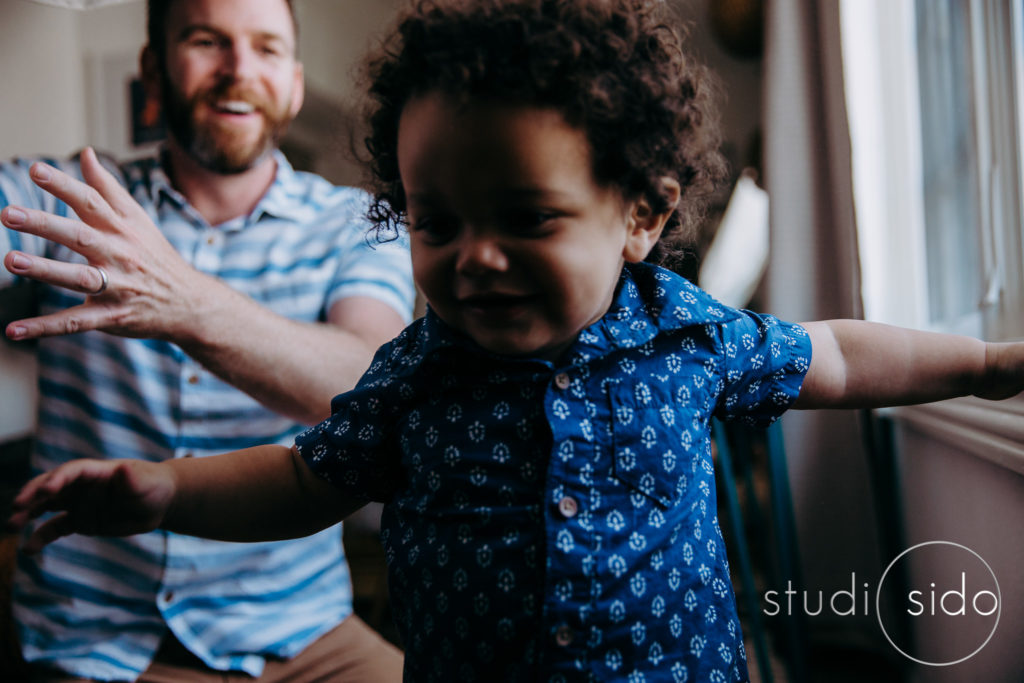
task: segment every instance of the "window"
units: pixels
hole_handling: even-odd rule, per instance
[[[1022,185],[1024,112],[1024,0],[842,0],[843,55],[853,156],[855,195],[867,317],[884,322],[968,334],[994,340],[1024,338],[1024,244],[1022,240]]]

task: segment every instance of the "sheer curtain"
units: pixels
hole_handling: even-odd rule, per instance
[[[766,5],[764,182],[770,197],[771,249],[766,285],[767,310],[785,319],[799,321],[862,316],[859,268],[852,189],[850,145],[846,114],[839,34],[839,3],[816,0],[769,0]],[[805,588],[816,598],[819,590],[826,594],[876,581],[881,572],[874,508],[860,413],[853,411],[790,411],[783,420],[787,456]],[[814,618],[814,634],[832,636],[844,642],[876,639],[878,629],[873,615],[837,616],[826,610]]]

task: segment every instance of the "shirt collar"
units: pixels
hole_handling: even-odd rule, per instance
[[[277,163],[276,175],[272,184],[253,212],[253,220],[257,220],[263,213],[271,216],[288,220],[299,221],[303,220],[305,208],[305,203],[301,201],[296,201],[295,189],[297,185],[297,173],[280,150],[274,149],[273,157]]]
[[[718,324],[739,317],[739,312],[722,304],[682,276],[660,267],[646,263],[627,264],[623,269],[613,302],[608,311],[601,319],[581,333],[580,341],[593,343],[603,337],[616,347],[637,347],[649,341],[662,331],[676,330],[695,325]]]
[[[623,268],[611,308],[601,319],[583,330],[574,346],[608,343],[615,347],[628,348],[640,346],[654,338],[661,331],[675,330],[697,325],[718,324],[740,317],[739,312],[722,304],[681,276],[665,269],[649,264],[628,264]],[[491,355],[504,361],[519,360],[493,354],[481,348],[467,336],[448,326],[428,307],[418,338],[420,357],[435,357],[443,350],[467,351],[480,355]],[[530,358],[530,362],[547,362]]]
[[[186,199],[172,186],[166,169],[168,164],[166,147],[162,144],[156,158],[148,160],[148,186],[151,201],[156,204],[162,196],[179,205],[187,205]]]

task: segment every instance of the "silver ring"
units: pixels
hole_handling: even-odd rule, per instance
[[[91,296],[97,296],[105,292],[108,287],[109,281],[108,276],[106,272],[102,267],[98,266],[93,266],[98,272],[101,278],[101,284],[97,290],[91,293]]]

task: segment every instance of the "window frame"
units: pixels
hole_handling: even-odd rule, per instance
[[[977,206],[972,208],[979,242],[980,296],[975,311],[953,317],[933,315],[929,306],[922,151],[920,87],[916,39],[915,0],[842,0],[840,12],[844,72],[851,140],[855,200],[862,271],[862,294],[867,319],[915,328],[964,334],[996,341],[1024,339],[1024,240],[1021,227],[1024,214],[1024,196],[1021,191],[1024,150],[1021,140],[1024,129],[1024,1],[980,0],[968,4],[974,136],[978,165]]]
[[[954,319],[932,320],[929,309],[925,236],[920,101],[916,41],[915,0],[841,0],[840,15],[845,83],[851,142],[855,204],[865,317],[870,320],[920,329],[969,335],[992,341],[1024,340],[1024,173],[1024,0],[961,0],[970,3],[975,131],[979,154],[979,181],[978,236],[981,241],[982,273],[986,278],[977,310]],[[922,405],[896,407],[878,411],[997,465],[1024,475],[1024,395],[998,402],[966,397]]]

